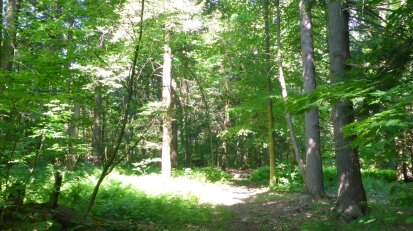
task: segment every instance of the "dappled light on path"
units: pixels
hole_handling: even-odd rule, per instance
[[[244,186],[237,186],[227,183],[213,183],[203,182],[185,177],[165,178],[158,174],[153,174],[141,176],[127,176],[117,173],[113,173],[107,178],[110,180],[120,181],[122,186],[132,186],[148,194],[153,196],[165,194],[186,197],[194,197],[199,198],[199,202],[202,204],[221,205],[229,206],[244,203],[259,194],[268,192],[268,188],[251,188]]]

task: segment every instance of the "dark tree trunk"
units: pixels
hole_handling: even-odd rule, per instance
[[[0,68],[3,70],[12,71],[12,61],[14,57],[14,52],[16,45],[16,35],[17,21],[18,17],[17,15],[20,8],[20,0],[8,0],[7,8],[6,13],[4,29],[5,31],[2,45],[1,50],[1,59]]]
[[[103,143],[103,110],[102,88],[101,84],[97,81],[95,88],[94,99],[95,103],[94,114],[94,119],[93,140],[93,147],[97,158],[100,163],[104,163],[106,159],[104,154]]]
[[[267,130],[268,150],[269,156],[270,176],[269,180],[271,184],[276,181],[275,176],[275,152],[274,133],[273,129],[274,125],[273,126],[274,121],[273,110],[273,103],[270,96],[267,101]],[[272,94],[272,87],[270,71],[271,69],[270,56],[271,58],[270,51],[270,39],[269,4],[269,0],[265,0],[264,4],[265,34],[265,48],[266,66],[267,64],[266,73],[267,79],[266,86],[268,95]]]
[[[54,190],[52,193],[52,195],[50,201],[50,207],[52,208],[56,208],[58,204],[58,198],[60,193],[60,189],[62,184],[63,177],[61,173],[58,171],[57,170],[54,174],[55,181],[54,186]]]
[[[0,0],[0,10],[1,8],[0,13],[0,68],[1,66],[1,59],[3,51],[2,47],[3,45],[3,0]],[[1,93],[3,89],[2,89],[3,87],[1,83],[0,86],[0,93]]]
[[[413,181],[413,140],[410,133],[408,132],[403,135],[403,136],[396,139],[397,159],[398,163],[397,164],[397,169],[396,173],[397,179],[398,181],[411,182]]]
[[[324,197],[323,177],[321,155],[319,122],[318,113],[318,109],[315,108],[305,113],[306,152],[305,187],[306,193],[316,197]],[[299,9],[300,7],[301,29],[301,40],[302,54],[303,72],[304,92],[308,93],[312,91],[316,88],[316,82],[314,58],[313,36],[312,31],[312,21],[310,0],[300,0]]]
[[[350,144],[352,137],[344,137],[343,130],[344,126],[354,121],[353,112],[353,106],[350,100],[341,100],[336,103],[333,108],[332,117],[334,129],[335,145],[336,161],[338,178],[339,182],[338,197],[336,205],[336,211],[340,214],[344,215],[351,219],[356,218],[365,214],[367,207],[367,203],[366,194],[362,183],[358,153],[357,150],[353,149]],[[346,73],[349,68],[345,63],[350,56],[349,27],[349,13],[347,9],[342,7],[340,0],[332,0],[328,2],[328,34],[331,80],[333,84],[346,81]]]
[[[3,21],[6,23],[1,25],[1,31],[0,35],[1,35],[0,39],[2,40],[0,50],[1,50],[0,55],[0,72],[3,76],[3,78],[7,79],[8,73],[12,71],[13,67],[14,52],[16,45],[16,32],[18,17],[18,12],[20,8],[20,0],[8,0],[7,8],[5,14],[4,20],[3,19],[3,1],[1,4],[1,12],[2,10],[1,17],[3,23]],[[0,83],[0,93],[4,92],[4,83]]]

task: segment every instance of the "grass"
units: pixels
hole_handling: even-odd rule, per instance
[[[146,168],[146,172],[154,175],[144,175],[140,172],[129,169],[113,172],[104,182],[99,192],[92,214],[101,218],[129,222],[140,230],[225,230],[225,226],[234,214],[226,207],[202,203],[198,194],[183,189],[191,187],[197,188],[202,192],[201,186],[227,182],[231,179],[228,174],[216,168],[209,168],[177,169],[173,171],[174,181],[170,184],[160,184],[148,191],[142,190],[139,186],[160,182],[156,177],[157,169]],[[367,215],[350,223],[346,223],[330,212],[334,202],[321,202],[311,205],[311,212],[312,216],[300,229],[305,230],[413,230],[413,184],[394,182],[395,176],[394,171],[386,170],[367,170],[362,172],[363,183],[367,193],[369,206],[371,210]],[[97,178],[100,173],[100,168],[85,164],[80,166],[76,172],[66,172],[59,203],[83,213]],[[261,203],[291,200],[292,193],[303,191],[303,183],[297,168],[284,166],[277,173],[278,184],[273,187],[271,193],[262,194],[255,198],[254,203]],[[46,167],[37,170],[27,190],[26,202],[48,202],[53,186],[53,169]],[[261,167],[252,172],[250,179],[235,182],[240,185],[257,186],[268,186],[269,167]],[[325,189],[330,195],[336,195],[338,186],[336,171],[334,167],[326,167],[323,172]],[[39,230],[52,230],[58,226],[52,219],[34,219],[35,224],[27,224],[27,218],[22,219],[26,224],[22,230],[35,228]],[[188,184],[180,186],[182,190],[175,193],[167,191],[156,192],[156,190],[167,188],[183,182]],[[255,219],[268,221],[271,217],[264,213]],[[295,227],[297,223],[291,222],[287,227]],[[208,193],[213,197],[221,197],[213,193]]]
[[[201,204],[198,198],[192,195],[181,195],[170,193],[156,193],[152,194],[141,190],[134,184],[140,176],[132,175],[125,175],[118,172],[113,172],[103,184],[100,190],[92,212],[93,215],[103,218],[124,220],[150,227],[156,230],[220,230],[224,220],[230,217],[231,213],[227,210],[220,207]],[[92,190],[96,176],[90,176],[79,180],[76,174],[73,174],[66,179],[67,183],[64,186],[64,190],[60,202],[69,206],[73,206],[80,212],[84,211],[85,206],[87,202],[89,194]],[[197,176],[199,176],[199,171],[195,171]],[[217,222],[209,222],[213,220]],[[211,172],[212,170],[206,171]]]
[[[234,215],[229,209],[222,206],[218,206],[201,203],[198,197],[188,192],[166,193],[162,192],[156,193],[143,191],[138,187],[140,182],[151,183],[150,181],[138,181],[150,177],[158,181],[159,176],[155,174],[149,176],[130,171],[124,171],[125,175],[118,171],[114,171],[105,180],[100,189],[93,209],[91,214],[101,219],[107,219],[117,221],[124,221],[134,226],[139,230],[223,230],[224,223]],[[82,215],[85,210],[89,198],[100,172],[100,168],[85,164],[78,167],[77,172],[65,172],[64,179],[58,204],[72,208]],[[46,167],[38,170],[27,190],[26,201],[40,203],[48,202],[53,188],[53,169]],[[201,185],[207,182],[215,182],[224,181],[230,177],[223,172],[210,167],[204,169],[182,170],[174,171],[175,183],[180,182],[197,184]],[[37,229],[42,230],[52,230],[57,226],[49,219],[39,219],[30,222],[26,219],[17,219],[21,221],[20,229],[25,230]]]

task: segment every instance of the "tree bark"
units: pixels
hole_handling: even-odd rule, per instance
[[[12,71],[12,61],[14,57],[15,44],[16,40],[16,31],[17,25],[16,27],[18,17],[17,13],[20,8],[20,0],[8,0],[7,8],[6,13],[4,30],[5,30],[2,46],[0,69],[5,70]]]
[[[171,49],[169,45],[169,32],[166,32],[165,39],[164,52],[163,59],[162,90],[162,101],[164,108],[166,111],[163,117],[163,124],[162,128],[163,132],[162,139],[162,175],[165,177],[170,177],[171,173],[171,160],[173,149],[173,117],[172,82],[172,77],[171,73],[172,65],[172,53]]]
[[[275,173],[275,149],[273,125],[274,121],[273,110],[273,103],[271,97],[269,96],[267,103],[267,133],[269,158],[270,176],[269,182],[272,184],[276,182]],[[267,69],[267,79],[266,86],[268,95],[272,94],[272,87],[270,71],[271,70],[270,57],[271,57],[270,52],[270,34],[269,11],[269,0],[264,0],[264,8],[265,30],[265,53]]]
[[[230,97],[229,93],[230,87],[229,78],[225,79],[225,103],[223,115],[224,116],[223,123],[223,130],[226,131],[229,127],[229,108],[230,108],[229,104],[230,102],[229,97]],[[222,170],[226,170],[227,166],[228,158],[228,141],[226,137],[223,137],[222,146],[221,144],[222,149],[222,153],[220,163],[220,167]]]
[[[0,10],[1,8],[0,13],[0,67],[1,65],[1,59],[3,51],[2,46],[3,48],[3,0],[0,0]],[[0,94],[3,90],[3,86],[4,85],[0,84]]]
[[[63,177],[60,171],[56,170],[54,174],[55,183],[54,184],[54,190],[52,193],[50,201],[50,207],[54,209],[55,208],[56,208],[58,204],[58,200],[62,183]]]
[[[397,160],[397,164],[396,175],[398,181],[411,182],[413,181],[413,158],[412,160],[413,154],[413,141],[410,132],[406,132],[406,133],[396,139]]]
[[[318,109],[314,108],[309,111],[305,112],[305,123],[306,145],[306,165],[305,178],[304,180],[306,193],[316,197],[323,197],[324,195],[323,178],[322,165],[320,141],[320,131],[319,124]],[[314,58],[313,33],[312,32],[312,20],[310,0],[300,0],[299,6],[301,23],[301,40],[302,56],[303,72],[304,92],[309,93],[316,88],[316,82]]]
[[[100,163],[104,163],[106,159],[104,154],[103,147],[103,118],[102,114],[103,110],[102,87],[98,80],[95,87],[94,98],[95,104],[94,113],[94,117],[93,138],[93,147],[97,158],[99,162]]]
[[[74,170],[77,160],[78,156],[77,151],[77,141],[79,133],[79,128],[78,123],[80,116],[81,103],[75,97],[73,100],[73,105],[71,118],[68,124],[68,132],[70,140],[69,143],[69,154],[65,159],[65,163],[66,167],[70,170]],[[68,85],[73,87],[68,89],[69,93],[73,94],[73,90],[76,84],[73,77],[70,73],[69,76]],[[69,30],[66,41],[62,38],[63,42],[66,42],[66,44],[71,44],[73,37],[73,31]],[[69,48],[67,53],[69,60],[73,57],[73,51]],[[67,70],[70,70],[71,64],[71,60],[66,65]],[[72,27],[74,22],[71,18],[69,21],[69,26]],[[61,8],[59,7],[59,8],[61,12]]]
[[[176,107],[178,100],[176,93],[176,83],[173,78],[172,81],[171,89],[172,105],[171,111],[172,121],[172,135],[171,154],[171,166],[173,167],[177,167],[178,165],[178,124],[176,118],[177,118],[176,113]]]
[[[358,153],[357,150],[353,149],[350,144],[352,137],[344,137],[343,130],[344,126],[354,121],[353,112],[353,106],[351,101],[347,100],[340,100],[334,106],[332,115],[334,130],[336,160],[337,172],[339,180],[338,198],[336,204],[336,211],[340,214],[352,219],[356,218],[365,214],[367,207],[367,203],[366,194],[362,183]],[[331,80],[333,84],[346,81],[345,75],[349,68],[345,63],[350,56],[349,25],[349,13],[347,9],[342,7],[340,0],[332,0],[328,2],[328,36],[330,64],[330,72]]]
[[[1,26],[3,26],[1,34],[4,37],[0,37],[2,41],[1,45],[0,60],[0,73],[5,79],[8,75],[8,73],[12,71],[13,67],[13,62],[14,54],[16,43],[16,37],[18,16],[18,12],[20,8],[20,0],[8,0],[7,9],[6,7],[5,24]],[[0,83],[0,93],[4,92],[5,83]],[[3,14],[1,14],[1,19],[3,19]],[[1,5],[3,8],[3,1]]]

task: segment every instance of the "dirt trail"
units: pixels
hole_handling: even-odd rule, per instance
[[[159,175],[149,175],[137,177],[131,181],[130,176],[127,184],[131,184],[147,193],[152,195],[161,194],[173,194],[199,198],[199,202],[204,204],[219,205],[227,207],[234,212],[234,216],[223,229],[226,231],[231,231],[290,230],[299,230],[300,225],[305,221],[313,219],[318,219],[310,207],[312,200],[307,196],[300,194],[270,192],[268,187],[259,187],[243,186],[236,183],[214,183],[202,182],[182,177],[168,179],[164,179]],[[121,175],[112,174],[109,178],[121,180]]]
[[[255,230],[253,231],[268,230],[299,230],[300,224],[304,221],[309,219],[313,216],[309,207],[312,199],[300,194],[280,194],[267,192],[253,196],[242,203],[231,206],[230,209],[235,212],[235,216],[228,224],[225,230],[232,231],[248,231]]]
[[[233,194],[233,197],[243,198],[240,203],[235,204],[229,207],[235,214],[235,217],[229,221],[225,230],[232,231],[245,231],[276,230],[300,230],[300,225],[305,221],[315,219],[319,219],[317,212],[311,209],[310,207],[314,202],[311,197],[298,193],[282,193],[270,192],[268,188],[258,188],[232,185],[228,185],[231,187],[233,192],[239,192]],[[328,208],[327,205],[324,209]]]

